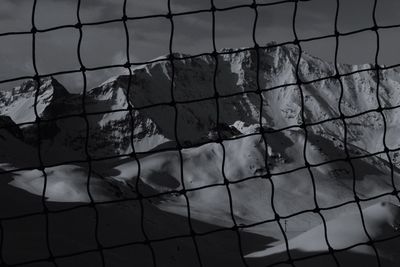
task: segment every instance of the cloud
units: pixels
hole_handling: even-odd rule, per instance
[[[125,61],[126,40],[122,21],[98,26],[88,26],[83,28],[84,41],[82,45],[82,55],[86,63],[91,67],[113,64],[121,60]],[[128,22],[130,42],[131,61],[145,61],[169,53],[170,22],[165,18],[147,18]],[[174,38],[173,51],[194,54],[212,51],[212,19],[210,11],[205,13],[173,17],[174,25]],[[42,71],[46,73],[68,68],[78,68],[76,61],[77,29],[40,34],[42,49],[38,47]],[[229,11],[216,12],[216,34],[217,48],[249,46],[253,45],[252,34],[255,12],[248,7]],[[305,2],[299,2],[296,23],[296,29],[300,38],[320,36],[333,33],[336,1],[330,0],[316,0]],[[258,7],[259,17],[256,30],[257,40],[261,45],[273,40],[282,42],[294,40],[292,25],[294,3],[287,3],[272,6]],[[31,36],[0,36],[0,73],[3,79],[27,75],[31,61]],[[43,28],[66,24],[73,24],[77,22],[76,14],[77,0],[39,0],[37,5],[36,22],[39,28]],[[32,0],[0,0],[0,32],[28,31],[31,27]],[[375,0],[353,0],[351,1],[340,1],[339,30],[346,31],[372,26],[372,7]],[[122,18],[124,0],[86,0],[82,2],[80,13],[83,22],[91,22]],[[168,13],[167,0],[127,0],[127,14],[131,17],[164,14]],[[377,12],[378,23],[392,24],[400,21],[397,11],[400,7],[400,2],[392,0],[379,0]],[[171,6],[173,13],[210,8],[210,1],[188,0],[171,0]],[[351,63],[363,63],[368,60],[369,50],[364,53],[352,53],[350,49],[344,49],[342,58]],[[314,53],[323,58],[331,59],[332,49],[321,49],[321,42],[311,42],[306,45],[310,53]],[[214,0],[216,7],[222,7],[252,3],[252,0]],[[91,73],[90,81],[94,84],[107,78],[113,70]],[[382,43],[399,44],[399,34],[382,34]],[[341,42],[358,45],[357,40],[365,40],[364,36],[355,36],[353,40]],[[391,58],[390,53],[382,54],[382,63]],[[80,77],[69,79],[79,86]],[[259,3],[271,2],[266,0],[258,0]],[[332,48],[332,44],[325,42],[326,46]],[[392,44],[389,48],[396,47]]]

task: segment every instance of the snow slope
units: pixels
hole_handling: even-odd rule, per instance
[[[231,182],[229,186],[232,196],[233,211],[237,223],[250,224],[275,218],[270,202],[272,191],[270,182],[261,176],[266,173],[264,155],[268,154],[268,168],[273,173],[285,173],[273,175],[271,180],[274,185],[274,205],[280,215],[287,216],[303,210],[311,210],[315,208],[312,178],[306,169],[290,172],[304,165],[302,154],[304,143],[304,135],[297,131],[291,131],[284,134],[280,133],[265,137],[272,145],[265,147],[261,136],[255,135],[222,142],[223,147],[219,144],[213,143],[194,148],[182,150],[182,174],[179,152],[159,152],[140,159],[140,181],[152,189],[148,195],[183,190],[194,190],[187,193],[192,216],[197,219],[229,227],[233,225],[231,218],[228,193],[224,183],[224,175]],[[353,178],[348,163],[337,162],[312,168],[317,193],[315,197],[320,207],[331,207],[354,199],[353,186]],[[356,178],[355,189],[359,197],[365,198],[374,197],[382,193],[387,193],[393,190],[390,175],[390,165],[378,157],[354,161]],[[315,163],[337,159],[340,152],[327,140],[320,137],[311,137],[306,144],[310,149],[307,155],[309,161]],[[135,187],[139,172],[137,162],[132,160],[112,167],[117,175],[109,175],[113,178]],[[182,215],[186,214],[186,199],[180,194],[166,194],[159,205],[162,209]],[[320,220],[311,215],[294,217],[289,223],[292,231],[304,231],[319,224]],[[250,230],[258,233],[276,231],[276,225],[266,224]],[[333,212],[328,218],[336,217],[343,210],[339,209],[337,213]],[[279,237],[280,233],[274,232],[272,236]],[[395,182],[400,177],[396,171]],[[369,204],[376,203],[376,199]],[[319,146],[319,149],[312,148]]]
[[[293,258],[315,255],[328,252],[327,241],[333,249],[339,250],[349,248],[345,253],[337,253],[336,255],[340,266],[354,266],[355,260],[359,266],[377,266],[376,253],[371,246],[363,245],[352,247],[357,244],[367,243],[369,239],[366,232],[367,231],[372,240],[383,240],[398,235],[398,229],[400,221],[400,210],[399,206],[388,202],[382,202],[361,210],[365,222],[366,230],[364,230],[359,210],[356,206],[352,207],[352,211],[344,213],[338,217],[327,222],[326,227],[327,236],[325,237],[324,225],[320,225],[288,241],[290,253]],[[398,243],[395,239],[385,243],[376,243],[376,247],[380,258],[382,266],[397,266],[400,264]],[[287,256],[286,251],[286,244],[282,244],[262,251],[251,253],[246,257],[265,257],[265,262],[273,263],[275,262],[284,261]],[[296,266],[320,266],[323,262],[329,266],[335,266],[331,256],[325,256],[299,262]],[[358,256],[350,257],[351,253]]]

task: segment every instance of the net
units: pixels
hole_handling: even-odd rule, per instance
[[[19,169],[1,171],[0,175],[6,175],[14,172],[33,169],[40,170],[44,178],[42,201],[43,211],[16,216],[0,216],[0,265],[5,266],[20,266],[34,264],[47,264],[59,267],[59,259],[74,258],[98,252],[100,266],[107,266],[106,253],[110,250],[138,245],[146,248],[149,252],[152,266],[164,266],[157,258],[157,243],[172,241],[178,239],[190,239],[194,247],[196,263],[192,265],[206,266],[198,244],[200,237],[226,232],[233,232],[236,237],[241,261],[239,265],[250,266],[242,245],[241,231],[254,226],[267,223],[276,223],[281,231],[286,247],[287,260],[273,263],[265,262],[264,266],[277,266],[283,264],[295,266],[305,260],[326,255],[332,258],[336,266],[342,266],[336,255],[341,252],[365,245],[373,249],[377,266],[383,266],[377,245],[400,237],[396,235],[384,239],[374,240],[367,231],[361,204],[370,200],[390,195],[400,200],[398,190],[395,185],[394,167],[390,153],[395,152],[399,149],[390,149],[386,143],[386,122],[384,111],[399,108],[399,106],[384,107],[379,96],[380,80],[381,71],[398,67],[400,64],[382,67],[378,63],[380,48],[379,30],[400,27],[400,25],[379,26],[376,19],[377,0],[374,1],[373,18],[373,25],[368,28],[359,29],[349,32],[339,32],[338,23],[340,0],[336,0],[335,23],[335,32],[328,35],[299,40],[296,28],[299,0],[288,0],[264,3],[259,3],[255,0],[251,3],[220,8],[211,0],[209,9],[173,13],[171,9],[171,0],[168,0],[168,13],[136,17],[127,16],[127,0],[124,3],[120,18],[83,24],[80,17],[81,0],[77,0],[76,17],[77,23],[73,25],[65,25],[43,29],[38,29],[35,24],[35,11],[38,0],[34,0],[31,17],[32,27],[30,31],[1,33],[0,37],[18,35],[32,35],[32,59],[35,72],[33,76],[18,77],[0,81],[1,84],[27,79],[33,79],[36,85],[35,104],[35,122],[18,125],[35,124],[37,127],[37,155],[40,165]],[[223,141],[229,140],[217,128],[217,139],[209,142],[217,142],[222,150],[224,159],[222,165],[223,183],[204,186],[200,188],[185,188],[182,149],[189,147],[179,142],[177,121],[179,112],[177,105],[186,102],[177,100],[174,91],[175,67],[176,62],[207,55],[214,59],[213,84],[214,96],[195,101],[215,100],[217,124],[219,126],[221,107],[219,99],[241,94],[221,95],[218,89],[217,79],[220,61],[219,55],[242,52],[251,50],[256,53],[256,87],[253,92],[259,96],[260,102],[259,132],[247,136],[260,135],[266,148],[269,141],[266,135],[289,129],[300,129],[304,131],[305,139],[303,152],[304,166],[296,169],[274,174],[267,168],[266,174],[247,177],[231,182],[225,174],[225,158],[226,150]],[[137,197],[99,203],[94,200],[91,190],[92,168],[93,161],[110,160],[124,156],[129,156],[137,162],[140,177],[140,157],[143,153],[135,151],[133,128],[135,117],[133,113],[139,109],[127,101],[128,107],[123,110],[129,112],[131,122],[131,144],[133,152],[125,155],[92,159],[89,149],[89,123],[88,116],[94,115],[86,109],[87,83],[87,72],[112,68],[125,68],[129,75],[127,96],[131,95],[130,90],[134,90],[132,82],[132,67],[155,62],[169,61],[172,68],[170,91],[172,102],[162,104],[170,106],[174,109],[175,119],[174,135],[177,143],[175,151],[179,152],[181,189],[146,196],[137,191]],[[67,163],[87,163],[88,171],[86,187],[90,202],[63,209],[49,210],[45,195],[48,179],[47,166],[43,160],[41,147],[43,138],[41,128],[47,122],[62,119],[58,118],[45,119],[41,117],[37,108],[41,78],[69,73],[79,73],[83,76],[82,114],[64,116],[64,118],[73,116],[83,118],[86,124],[85,160],[78,160]],[[302,80],[299,74],[300,55],[296,65],[296,82],[263,89],[260,83],[260,49],[278,47],[291,44],[296,46],[302,54],[302,43],[334,37],[336,41],[335,56],[335,74],[315,80]],[[103,25],[118,22],[123,24],[126,37],[126,63],[89,68],[84,65],[81,53],[82,40],[85,28],[95,25]],[[50,241],[49,214],[67,214],[84,207],[91,209],[95,217],[94,232],[96,247],[86,249],[78,249],[72,253],[59,254],[54,252]],[[80,33],[76,52],[79,60],[80,69],[46,74],[39,73],[36,64],[36,34],[55,31],[70,28]],[[189,233],[158,239],[151,239],[146,231],[144,215],[145,209],[144,200],[171,194],[178,194],[183,196],[186,202]],[[46,229],[45,246],[49,257],[14,263],[6,261],[4,236],[7,234],[4,225],[23,218],[32,218],[38,215],[45,215],[43,225]],[[99,237],[99,205],[124,202],[137,202],[141,210],[140,217],[141,231],[144,239],[131,242],[123,242],[110,246],[103,245]],[[171,29],[169,43],[169,57],[146,62],[133,62],[130,53],[130,34],[129,21],[144,20],[151,18],[164,18],[170,23]],[[193,228],[188,193],[218,186],[225,187],[229,198],[231,218],[234,227],[222,228],[205,232],[198,232]],[[234,214],[231,186],[260,178],[269,182],[271,189],[271,207],[274,212],[274,219],[258,222],[251,225],[239,224]],[[212,36],[213,50],[209,53],[190,56],[178,57],[173,53],[173,43],[175,31],[174,19],[180,16],[201,13],[208,13],[212,15]],[[287,173],[294,172],[301,169],[306,170],[312,180],[314,207],[286,216],[279,215],[274,205],[274,186],[273,177]],[[317,200],[317,188],[312,168],[335,162],[346,162],[350,167],[353,179],[353,200],[334,206],[321,208]],[[254,45],[250,48],[246,48],[233,51],[218,51],[216,45],[216,13],[238,9],[251,9],[254,13],[254,21],[252,35]],[[262,93],[295,85],[301,98],[301,123],[276,130],[264,129],[262,118],[264,98]],[[292,256],[286,231],[286,220],[307,213],[315,214],[322,219],[325,235],[325,239],[328,250],[320,254],[298,257]],[[354,203],[358,208],[364,231],[369,240],[368,242],[355,244],[343,249],[335,249],[331,246],[328,236],[327,222],[322,212],[339,208]],[[384,121],[383,151],[361,156],[352,156],[349,151],[347,140],[347,120],[373,112],[379,113]],[[331,121],[341,121],[344,126],[344,146],[345,158],[314,164],[307,159],[307,149],[306,145],[309,134],[307,128]],[[295,40],[264,46],[257,44],[256,31],[259,18],[259,7],[281,5],[286,3],[294,3],[292,26]],[[391,170],[392,191],[370,198],[361,198],[357,194],[354,160],[378,155],[385,156],[390,164]],[[341,74],[338,65],[338,53],[340,37],[371,31],[376,35],[377,48],[374,65],[370,68]],[[303,86],[329,79],[336,79],[340,87],[340,97],[337,105],[340,116],[322,121],[310,123],[306,122]],[[344,92],[343,78],[352,74],[370,71],[376,72],[376,99],[379,107],[351,116],[346,116],[342,110],[342,103]],[[266,152],[264,165],[268,167],[269,158]],[[139,179],[136,179],[136,188],[139,188]],[[193,147],[208,143],[204,142]]]

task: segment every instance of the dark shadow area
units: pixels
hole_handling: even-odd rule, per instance
[[[28,266],[47,266],[49,254],[47,247],[47,234],[51,250],[54,255],[59,266],[101,266],[101,258],[97,245],[96,237],[104,248],[103,253],[106,266],[153,266],[151,251],[148,245],[139,242],[145,241],[144,231],[149,239],[160,240],[151,243],[158,266],[197,266],[196,252],[193,240],[190,235],[190,230],[187,218],[162,211],[155,207],[149,201],[143,201],[142,209],[138,201],[128,201],[115,204],[95,204],[96,211],[92,206],[81,207],[59,212],[59,210],[73,207],[84,203],[47,203],[50,210],[58,212],[48,213],[48,224],[45,213],[41,214],[2,221],[3,233],[1,233],[3,242],[2,247],[3,264],[14,264],[44,258],[43,262]],[[237,234],[231,230],[224,230],[212,233],[199,235],[195,237],[204,266],[245,266],[242,261]],[[1,179],[0,194],[0,217],[19,215],[43,211],[41,197],[35,196],[7,184],[9,178],[3,175]],[[244,254],[264,249],[273,239],[239,230]],[[220,227],[192,220],[192,223],[205,231],[214,231]],[[144,233],[142,230],[142,217]],[[173,236],[185,236],[177,238]]]

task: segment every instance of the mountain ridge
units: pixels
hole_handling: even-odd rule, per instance
[[[108,131],[108,133],[95,138],[107,139],[107,135],[116,136],[115,142],[124,144],[115,153],[130,153],[131,134],[140,151],[149,150],[159,145],[172,141],[176,142],[176,134],[181,144],[188,145],[207,141],[213,129],[217,129],[217,120],[222,125],[235,128],[239,124],[243,134],[253,133],[261,117],[262,127],[278,129],[302,124],[302,111],[307,123],[314,123],[330,119],[339,118],[339,106],[340,86],[335,78],[326,78],[334,75],[335,69],[332,64],[303,52],[299,66],[299,75],[303,82],[317,79],[315,83],[300,85],[305,99],[302,104],[298,87],[290,84],[296,84],[296,68],[299,50],[295,45],[278,46],[271,42],[273,48],[259,49],[259,83],[262,90],[261,96],[257,92],[257,53],[253,50],[236,51],[232,49],[221,50],[229,53],[218,55],[218,66],[216,80],[214,85],[215,59],[212,55],[204,55],[196,58],[178,59],[174,62],[174,84],[171,88],[172,67],[170,61],[164,61],[138,66],[133,69],[133,76],[121,75],[114,77],[87,91],[84,104],[81,94],[71,94],[56,80],[52,77],[43,80],[39,88],[37,108],[39,117],[52,120],[58,117],[78,116],[83,113],[83,104],[88,115],[90,132]],[[351,116],[377,108],[375,71],[363,71],[341,78],[344,88],[341,106],[343,114]],[[0,93],[0,113],[11,117],[17,123],[35,122],[34,101],[34,83],[29,81],[13,90],[14,94]],[[383,125],[379,114],[371,113],[359,117],[367,127],[367,134],[371,133],[373,140],[368,140],[361,143],[357,141],[357,125],[348,119],[349,141],[365,150],[377,152],[381,147],[371,148],[371,144],[381,143],[383,136],[376,137],[374,129]],[[381,71],[380,96],[382,104],[389,107],[400,103],[400,93],[393,89],[400,85],[400,75],[397,69]],[[321,131],[340,140],[337,129],[343,132],[344,125],[334,119],[334,125],[327,128],[319,124],[309,128],[312,132]],[[359,71],[371,65],[353,65],[339,64],[339,70],[344,73]],[[388,126],[396,125],[399,117],[388,112]],[[52,128],[65,129],[61,122],[69,119],[63,119]],[[219,115],[217,111],[214,88],[218,93]],[[177,115],[172,105],[172,89],[176,103]],[[263,106],[260,110],[260,99],[263,98]],[[128,109],[129,103],[133,109],[131,113]],[[176,116],[177,132],[175,132],[175,116]],[[76,120],[80,125],[85,123],[81,120]],[[133,129],[128,129],[133,122]],[[99,145],[93,144],[95,150]]]

